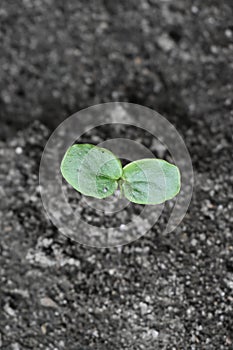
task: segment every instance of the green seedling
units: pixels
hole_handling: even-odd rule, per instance
[[[174,165],[160,159],[141,159],[130,163],[123,167],[120,160],[110,151],[106,149],[89,144],[75,144],[67,150],[61,163],[61,172],[66,181],[76,190],[84,195],[102,199],[113,195],[116,190],[120,188],[122,194],[131,202],[141,204],[153,205],[160,204],[176,196],[180,190],[180,173],[178,168]]]

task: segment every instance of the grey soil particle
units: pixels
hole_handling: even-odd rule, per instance
[[[40,299],[40,304],[45,307],[52,308],[56,308],[58,307],[56,303],[50,298],[49,297],[45,297]]]

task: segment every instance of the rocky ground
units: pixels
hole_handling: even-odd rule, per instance
[[[6,350],[36,349],[85,350],[191,349],[216,350],[233,348],[233,293],[232,146],[233,109],[232,104],[233,35],[232,16],[233,8],[230,1],[150,0],[133,1],[71,0],[65,2],[57,0],[14,1],[2,0],[0,6],[0,40],[1,44],[0,67],[0,230],[0,276],[1,280],[0,301],[0,348]],[[81,246],[62,236],[47,218],[41,203],[38,184],[39,163],[44,146],[52,130],[65,118],[80,109],[96,103],[118,100],[134,102],[153,108],[167,117],[181,133],[191,154],[195,175],[195,187],[190,209],[181,225],[172,234],[165,234],[157,227],[150,230],[143,238],[123,247],[103,250]]]

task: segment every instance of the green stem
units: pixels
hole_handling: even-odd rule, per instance
[[[118,181],[119,186],[120,190],[120,199],[124,198],[123,197],[123,192],[122,185],[124,181],[121,177]]]

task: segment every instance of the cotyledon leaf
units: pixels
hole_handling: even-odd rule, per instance
[[[122,187],[124,195],[129,201],[140,204],[151,204],[153,205],[162,203],[169,199],[171,199],[179,193],[180,189],[180,173],[177,167],[163,160],[157,159],[142,159],[128,164],[123,169],[123,180]]]
[[[97,198],[106,198],[114,193],[118,186],[117,180],[122,176],[122,166],[120,161],[113,153],[106,149],[89,144],[75,144],[69,148],[65,154],[61,164],[61,172],[63,176],[70,185],[82,194]]]

